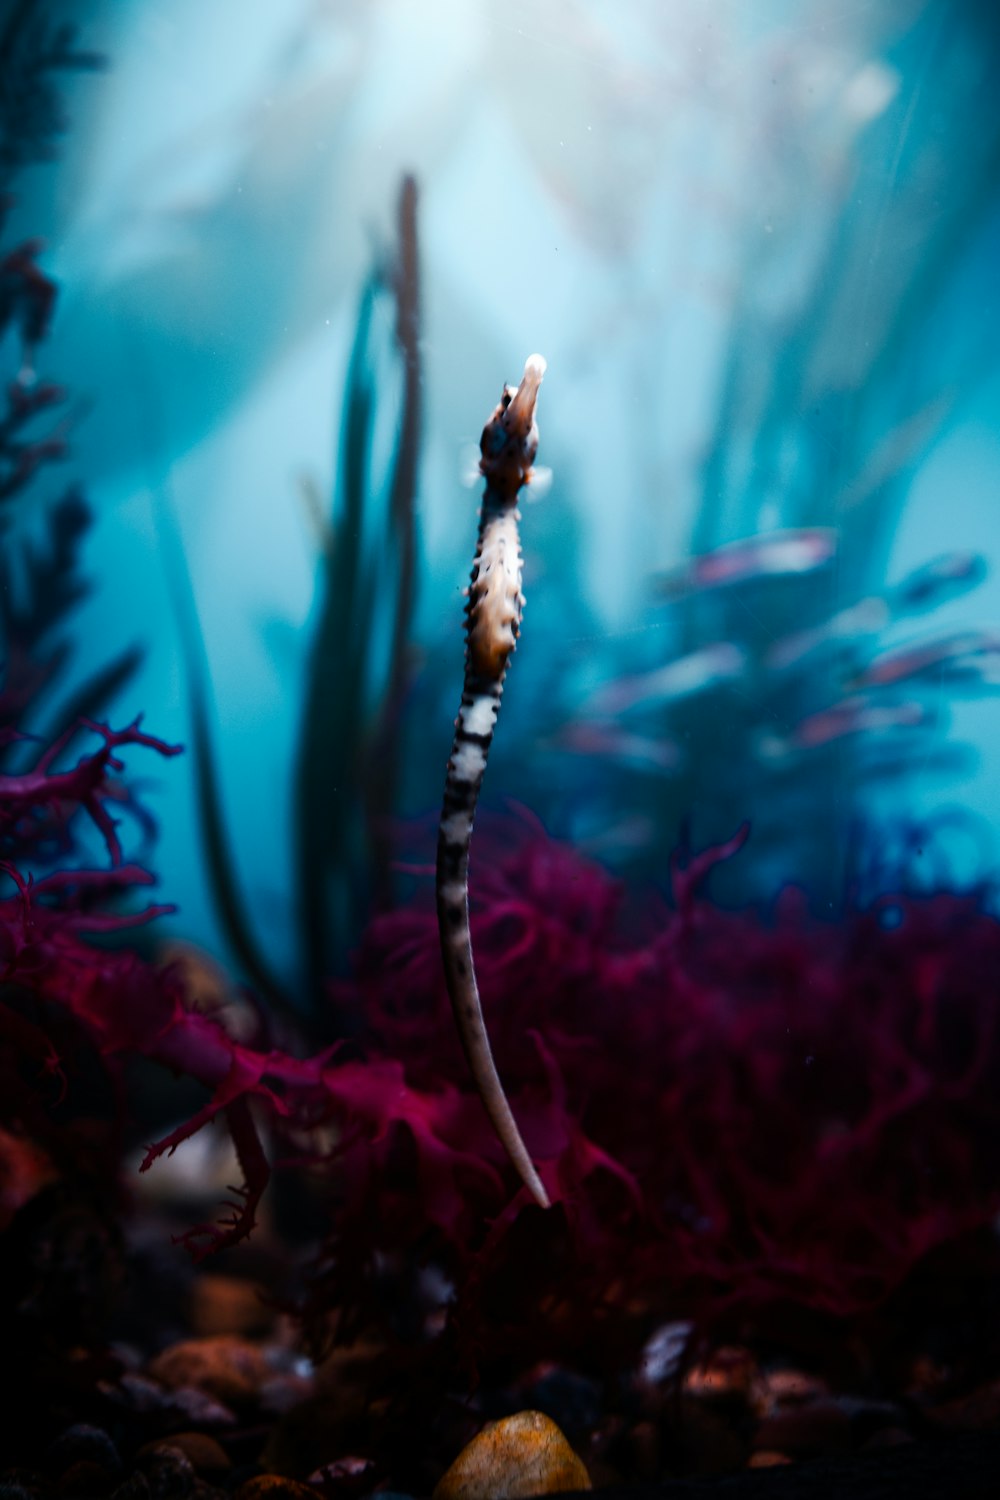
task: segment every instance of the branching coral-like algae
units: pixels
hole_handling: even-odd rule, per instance
[[[480,516],[478,543],[468,593],[464,687],[446,779],[437,853],[437,909],[447,987],[462,1044],[480,1096],[508,1156],[539,1205],[549,1207],[549,1199],[528,1154],[497,1073],[482,1012],[471,946],[468,900],[468,866],[473,820],[495,727],[509,658],[515,648],[524,600],[521,590],[522,570],[516,502],[521,488],[530,482],[538,441],[535,408],[546,362],[537,354],[528,358],[519,387],[507,387],[482,433],[480,470],[486,481]]]

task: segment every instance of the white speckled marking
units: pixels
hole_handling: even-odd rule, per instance
[[[470,705],[463,705],[459,715],[462,727],[472,734],[490,734],[495,726],[499,704],[496,698],[489,695],[481,695]]]
[[[441,822],[441,831],[446,840],[450,843],[460,843],[464,845],[470,838],[473,824],[473,819],[471,815],[463,810],[451,814]]]
[[[459,743],[454,752],[452,764],[455,777],[461,781],[474,780],[484,773],[486,765],[486,756],[482,748],[478,744]]]

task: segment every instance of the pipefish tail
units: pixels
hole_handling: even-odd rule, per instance
[[[507,386],[482,432],[480,470],[486,482],[480,513],[478,539],[466,604],[466,647],[464,685],[446,777],[438,843],[436,890],[438,919],[446,983],[457,1027],[475,1085],[498,1136],[518,1174],[539,1205],[548,1208],[550,1200],[529,1155],[497,1072],[481,1007],[470,935],[468,889],[469,856],[475,812],[497,720],[507,667],[518,638],[524,601],[517,503],[519,491],[530,482],[539,439],[534,410],[546,365],[541,355],[530,356],[518,387]]]

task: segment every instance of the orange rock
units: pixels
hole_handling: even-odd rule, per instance
[[[270,1332],[275,1322],[275,1312],[262,1301],[261,1290],[255,1283],[222,1274],[202,1273],[194,1282],[191,1298],[191,1324],[195,1332],[200,1336],[245,1335]]]
[[[182,1341],[169,1347],[153,1359],[147,1371],[171,1391],[188,1386],[207,1393],[226,1403],[245,1403],[253,1399],[272,1372],[262,1348],[234,1336],[220,1335]]]
[[[819,1378],[793,1368],[781,1368],[765,1373],[760,1382],[761,1405],[764,1412],[770,1414],[779,1409],[804,1405],[830,1395],[829,1387]]]
[[[758,1377],[756,1362],[748,1350],[739,1346],[725,1346],[715,1351],[704,1361],[693,1366],[684,1377],[684,1393],[691,1398],[725,1405],[749,1403]]]
[[[523,1497],[592,1488],[586,1469],[557,1425],[539,1411],[525,1411],[486,1426],[465,1448],[439,1481],[433,1493],[433,1500],[518,1500]]]
[[[265,1474],[254,1477],[240,1485],[235,1492],[235,1500],[317,1500],[317,1490],[290,1478],[273,1474]]]
[[[139,1453],[154,1452],[166,1446],[183,1452],[197,1473],[208,1475],[218,1475],[231,1468],[231,1460],[216,1439],[205,1433],[192,1431],[173,1434],[166,1438],[156,1440],[143,1446]]]

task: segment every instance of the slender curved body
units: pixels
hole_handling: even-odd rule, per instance
[[[471,944],[468,902],[468,866],[474,815],[496,723],[508,660],[516,645],[523,604],[517,499],[521,487],[529,482],[538,442],[535,407],[546,361],[534,354],[526,363],[520,386],[506,388],[482,435],[480,469],[486,481],[466,610],[466,655],[464,687],[446,779],[437,853],[437,909],[446,982],[459,1034],[476,1086],[499,1138],[521,1178],[541,1207],[549,1207],[549,1200],[514,1119],[495,1066],[482,1013]]]

